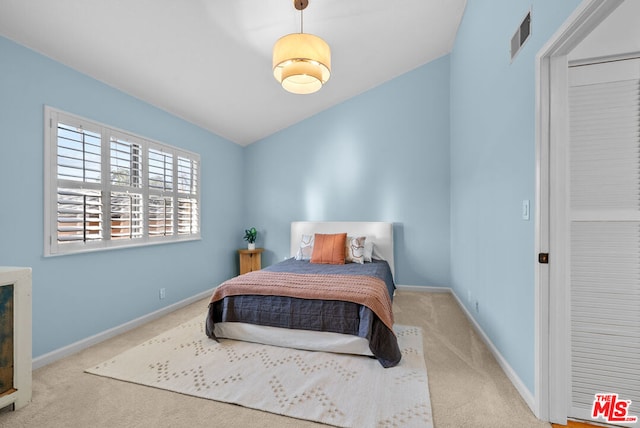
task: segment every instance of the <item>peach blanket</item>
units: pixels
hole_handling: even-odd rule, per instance
[[[373,277],[361,275],[344,275],[332,274],[328,275],[316,274],[304,274],[262,271],[254,271],[233,278],[225,282],[215,289],[210,302],[211,303],[221,300],[228,296],[247,295],[276,295],[297,298],[346,301],[363,305],[371,309],[392,332],[394,323],[391,300],[383,280]]]

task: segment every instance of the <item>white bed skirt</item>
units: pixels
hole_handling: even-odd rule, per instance
[[[224,338],[297,349],[350,354],[372,356],[367,339],[352,335],[328,332],[321,332],[264,326],[238,322],[222,322],[215,324],[214,332],[217,338]]]

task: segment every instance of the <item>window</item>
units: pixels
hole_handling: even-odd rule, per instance
[[[200,161],[199,155],[108,127],[46,106],[45,111],[45,256],[121,247],[200,239],[199,169]]]

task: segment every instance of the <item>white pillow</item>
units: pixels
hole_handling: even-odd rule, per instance
[[[301,241],[298,250],[295,257],[296,260],[310,260],[313,252],[314,235],[306,235],[302,234]]]
[[[385,259],[379,251],[374,241],[374,237],[367,236],[365,243],[365,247],[364,262],[372,262],[372,259],[385,260]]]
[[[385,260],[385,259],[379,251],[377,246],[374,243],[372,251],[372,259],[381,260]]]
[[[364,254],[364,262],[372,262],[372,258],[374,247],[374,242],[373,238],[369,237],[367,237],[365,241]]]
[[[363,264],[364,262],[365,249],[366,237],[362,236],[357,237],[351,236],[347,236],[345,243],[345,263],[356,263]]]

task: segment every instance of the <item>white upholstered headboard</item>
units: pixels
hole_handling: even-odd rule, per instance
[[[393,237],[393,224],[385,222],[322,222],[300,221],[291,223],[290,246],[290,256],[294,257],[299,247],[301,238],[303,234],[311,235],[315,233],[329,234],[334,233],[346,233],[353,236],[366,236],[374,241],[375,245],[375,250],[374,255],[378,254],[389,263],[393,275],[395,276]]]

